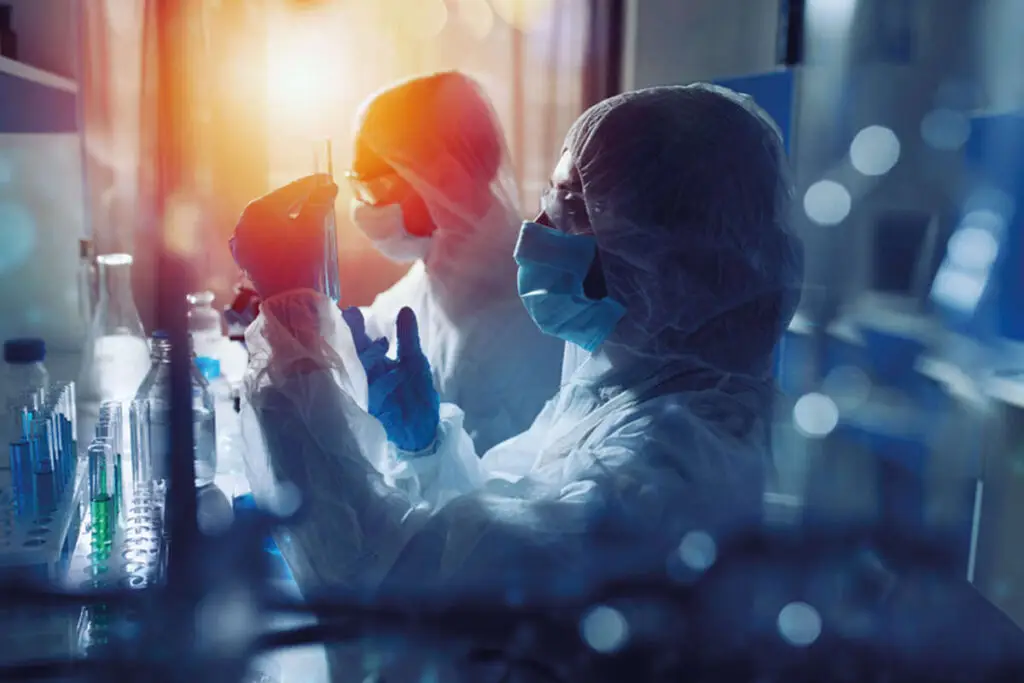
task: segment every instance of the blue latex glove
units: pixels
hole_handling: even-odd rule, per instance
[[[278,576],[289,580],[293,580],[289,566],[283,557],[278,546],[272,536],[268,536],[264,542],[264,551],[270,556],[271,570]],[[233,511],[236,516],[243,516],[257,509],[256,503],[252,494],[243,494],[234,498],[232,502]]]
[[[338,188],[328,175],[309,175],[251,202],[242,213],[229,244],[236,263],[248,276],[260,296],[264,299],[289,290],[304,288],[315,288],[322,279],[324,255],[323,222],[328,213],[332,211]]]
[[[350,308],[343,311],[343,316],[351,330],[356,350],[367,374],[368,388],[368,412],[383,424],[389,440],[400,450],[407,454],[424,454],[434,442],[439,424],[440,398],[434,386],[429,363],[420,346],[417,321],[413,311],[408,306],[399,312],[397,320],[397,339],[396,360],[386,356],[389,345],[386,339],[371,340],[365,330],[365,322],[358,308]]]

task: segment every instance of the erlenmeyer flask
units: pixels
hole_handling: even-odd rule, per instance
[[[99,299],[86,343],[80,380],[87,398],[95,400],[125,401],[132,398],[149,369],[150,363],[149,347],[132,293],[131,276],[132,256],[123,252],[97,256],[99,288]]]

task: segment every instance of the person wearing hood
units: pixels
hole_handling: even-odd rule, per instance
[[[370,307],[344,311],[347,321],[363,328],[375,345],[363,351],[383,357],[396,345],[396,317],[404,306],[413,310],[419,323],[420,342],[441,400],[462,408],[465,428],[482,452],[527,428],[558,387],[563,348],[561,341],[538,330],[520,303],[516,289],[516,265],[511,255],[522,219],[514,176],[500,124],[485,94],[474,80],[455,70],[400,81],[375,94],[364,105],[358,117],[351,171],[346,175],[354,196],[351,207],[351,220],[386,258],[412,266],[396,285],[378,295]],[[493,362],[494,348],[502,348],[502,363]]]
[[[437,397],[415,312],[404,307],[396,318],[397,357],[366,363],[370,335],[349,326],[329,300],[309,288],[300,267],[288,282],[275,263],[239,263],[259,281],[263,270],[280,284],[247,334],[252,357],[247,384],[252,414],[265,442],[271,480],[255,490],[257,501],[273,510],[300,493],[303,507],[282,549],[305,596],[342,586],[377,591],[384,585],[457,586],[487,581],[506,585],[529,572],[552,577],[581,576],[594,560],[593,540],[653,529],[676,542],[693,529],[711,531],[759,517],[770,458],[773,351],[798,304],[803,274],[803,249],[787,222],[792,187],[782,142],[774,123],[749,98],[717,86],[697,84],[646,89],[615,96],[588,109],[570,129],[537,220],[523,224],[514,250],[520,298],[537,328],[565,342],[561,387],[528,429],[481,455],[459,421],[459,413]],[[240,243],[279,233],[283,222],[294,221],[284,252],[302,255],[317,234],[275,207],[291,204],[271,194],[242,215],[234,239]],[[411,473],[398,487],[373,464],[384,457]],[[501,365],[511,344],[494,343],[484,360]],[[381,421],[370,419],[364,408],[376,384]],[[315,201],[303,213],[316,216]]]

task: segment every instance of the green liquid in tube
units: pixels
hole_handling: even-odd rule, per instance
[[[92,497],[90,504],[90,509],[92,520],[92,542],[94,550],[98,551],[110,548],[113,541],[116,519],[114,499],[105,492]]]

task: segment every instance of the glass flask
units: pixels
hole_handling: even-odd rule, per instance
[[[187,294],[187,300],[189,305],[188,316],[188,327],[192,340],[194,353],[201,358],[218,359],[220,347],[223,336],[223,327],[220,313],[213,308],[214,294],[209,291]]]
[[[97,256],[100,295],[85,346],[80,382],[86,399],[101,400],[131,400],[150,367],[150,353],[142,324],[133,297],[131,282],[131,267],[134,259],[130,254],[116,253]]]
[[[156,485],[167,479],[167,457],[170,447],[169,421],[170,417],[170,341],[164,332],[155,332],[152,338],[152,366],[140,385],[130,409],[132,441],[132,477],[135,484]],[[212,484],[216,471],[216,437],[214,400],[208,384],[194,363],[190,364],[195,467],[195,484],[197,488]]]
[[[322,281],[317,288],[336,303],[340,302],[340,274],[338,258],[337,233],[336,215],[333,208],[325,215],[323,228],[324,236],[324,260],[322,272]],[[314,173],[325,173],[333,178],[333,164],[331,139],[327,139],[317,152],[314,159]]]

